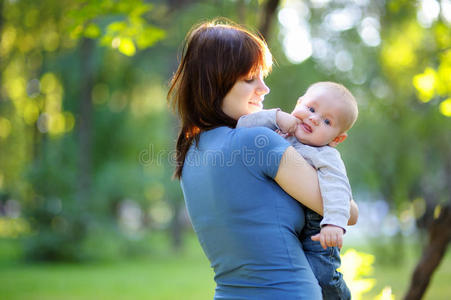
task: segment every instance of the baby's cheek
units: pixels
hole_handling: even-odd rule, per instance
[[[299,142],[303,142],[303,138],[302,129],[301,130],[300,125],[298,125],[294,133],[294,135]]]

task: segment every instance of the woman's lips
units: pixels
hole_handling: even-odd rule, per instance
[[[260,102],[249,102],[250,105],[256,106],[260,108],[264,107],[263,106],[263,105],[262,101],[258,101]]]

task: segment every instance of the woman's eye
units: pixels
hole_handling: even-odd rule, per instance
[[[331,124],[330,120],[326,119],[324,120],[325,124],[330,126]]]
[[[310,112],[314,113],[315,111],[316,110],[312,107],[310,107],[308,108]]]
[[[251,83],[256,79],[254,78],[249,78],[251,79],[246,79],[245,82],[247,83]]]

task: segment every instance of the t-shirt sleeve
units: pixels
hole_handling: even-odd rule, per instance
[[[256,127],[254,128],[245,128],[237,129],[236,145],[234,145],[234,149],[238,152],[242,164],[253,174],[258,177],[266,177],[275,178],[283,155],[290,145],[286,140],[270,129],[262,127]]]

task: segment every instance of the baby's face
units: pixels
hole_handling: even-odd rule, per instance
[[[299,98],[296,106],[292,113],[292,115],[298,118],[301,122],[296,129],[295,133],[295,137],[301,142],[308,145],[317,146],[332,145],[335,138],[339,136],[343,131],[343,125],[344,123],[342,110],[346,109],[342,101],[336,101],[333,94],[328,91],[327,88],[317,87]]]

